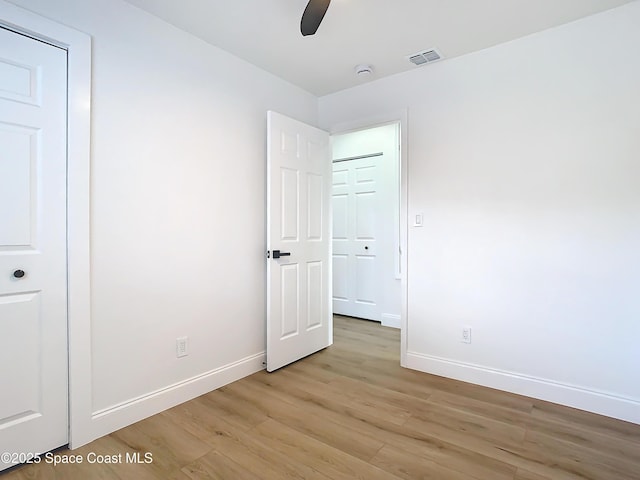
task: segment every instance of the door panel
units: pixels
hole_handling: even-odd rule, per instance
[[[4,160],[0,162],[0,217],[3,223],[0,232],[0,245],[9,246],[27,246],[31,244],[31,231],[35,210],[32,206],[32,191],[35,184],[35,176],[37,172],[36,156],[39,146],[38,138],[34,129],[15,126],[5,122],[0,122],[0,151]]]
[[[326,304],[326,300],[322,298],[324,278],[323,269],[323,262],[308,262],[307,265],[307,330],[321,327],[323,323],[322,313],[323,311],[323,304]]]
[[[0,419],[10,419],[14,422],[40,411],[40,403],[39,399],[40,387],[39,382],[40,366],[38,360],[38,347],[41,342],[40,333],[41,329],[38,324],[40,305],[40,293],[24,293],[15,295],[0,296],[0,311],[3,315],[2,330],[4,338],[15,339],[35,339],[25,344],[14,342],[5,342],[3,355],[12,362],[3,364],[3,382],[16,388],[10,395],[3,395],[0,405]],[[11,364],[20,366],[20,368],[5,368]]]
[[[299,206],[298,201],[299,196],[298,171],[287,168],[281,168],[281,191],[282,219],[281,240],[290,241],[296,241],[298,238],[298,222],[299,214],[298,210]]]
[[[0,381],[0,451],[42,453],[66,444],[68,440],[68,415],[66,279],[66,51],[0,28],[0,337],[3,341],[0,357],[3,372]],[[0,462],[0,471],[10,466]]]
[[[358,240],[375,240],[376,218],[375,211],[376,191],[369,191],[365,192],[355,192],[355,223],[356,227],[355,238]]]
[[[308,207],[307,218],[307,240],[314,241],[322,241],[323,235],[323,227],[322,223],[324,203],[323,192],[323,176],[310,173],[307,176]]]
[[[332,201],[333,209],[332,213],[333,217],[333,239],[346,240],[348,237],[348,194],[335,194]]]
[[[349,301],[348,267],[349,256],[344,254],[333,254],[333,282],[332,284],[333,288],[334,314],[335,312],[335,305],[336,301],[347,302]]]
[[[356,180],[355,180],[357,184],[361,184],[371,182],[375,182],[375,177],[377,165],[368,165],[363,167],[355,167]]]
[[[272,371],[328,346],[331,342],[331,280],[329,231],[331,191],[331,165],[329,153],[329,138],[327,133],[274,112],[268,112],[267,247],[271,257],[267,259],[267,370]],[[273,249],[290,254],[279,258],[273,257]]]
[[[346,169],[334,169],[332,179],[333,177],[333,186],[346,186],[348,183],[348,170]]]
[[[281,282],[282,325],[280,336],[280,340],[299,334],[299,323],[300,319],[299,302],[299,271],[297,263],[292,265],[282,265],[280,274]]]
[[[30,65],[19,63],[18,61],[12,60],[10,56],[3,56],[0,60],[0,99],[5,99],[35,105],[40,105],[41,82],[39,81],[41,69],[39,65]],[[13,56],[14,59],[29,61],[28,59]]]

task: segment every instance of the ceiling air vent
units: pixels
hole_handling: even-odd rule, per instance
[[[442,55],[435,49],[431,49],[424,51],[420,52],[410,55],[406,57],[409,61],[415,65],[422,65],[434,62],[442,59]]]

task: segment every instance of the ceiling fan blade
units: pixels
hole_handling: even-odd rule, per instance
[[[331,0],[309,0],[309,1],[303,13],[300,26],[302,35],[306,36],[315,34],[319,26],[322,21],[329,6]]]

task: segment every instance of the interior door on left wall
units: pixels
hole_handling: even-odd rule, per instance
[[[66,144],[67,62],[66,51],[0,27],[0,338],[3,344],[0,353],[0,453],[6,452],[13,455],[0,459],[0,470],[28,460],[31,453],[43,453],[68,443],[67,282],[66,251]]]
[[[267,370],[272,371],[325,348],[332,343],[331,274],[330,254],[331,244],[330,224],[331,200],[331,168],[329,137],[328,133],[275,112],[268,112],[267,209]]]

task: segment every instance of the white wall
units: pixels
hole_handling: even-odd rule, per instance
[[[272,109],[312,124],[316,122],[317,99],[308,93],[199,40],[119,0],[13,0],[15,4],[92,35],[93,45],[91,230],[92,304],[92,384],[86,386],[93,400],[92,435],[98,436],[217,386],[262,368],[265,340],[265,152],[266,110]],[[175,359],[175,338],[189,336],[189,357]]]
[[[379,236],[376,240],[376,259],[380,275],[375,285],[380,313],[380,322],[386,326],[399,327],[401,310],[401,289],[399,273],[399,193],[399,124],[391,124],[332,136],[332,155],[334,160],[375,153],[383,153],[381,157],[376,157],[378,172],[377,192],[379,196],[379,208],[376,213],[376,221],[381,228],[378,228]]]
[[[408,366],[422,370],[544,398],[640,423],[640,349],[637,342],[640,337],[640,61],[636,48],[640,43],[640,1],[632,4],[480,52],[429,66],[320,98],[320,125],[327,127],[408,106],[408,197],[410,218],[417,213],[425,214],[425,228],[408,228]],[[473,327],[472,345],[460,343],[461,325]]]

